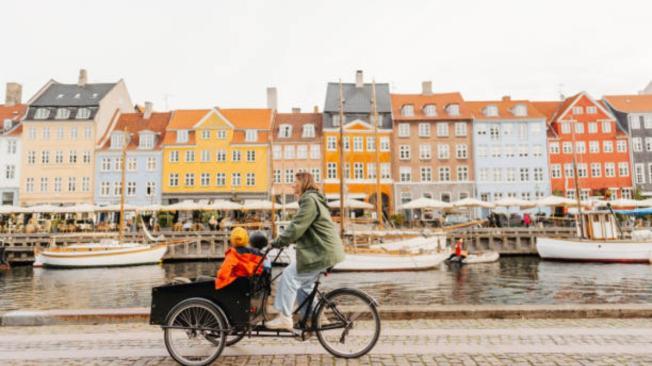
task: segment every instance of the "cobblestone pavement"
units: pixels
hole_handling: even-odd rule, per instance
[[[314,338],[305,343],[291,339],[263,338],[246,339],[225,351],[215,364],[222,365],[482,365],[652,365],[652,319],[496,320],[480,320],[420,320],[400,322],[384,321],[381,338],[371,354],[356,360],[341,360],[328,355]],[[0,365],[175,365],[174,361],[168,356],[164,346],[160,328],[139,323],[80,326],[0,327]]]

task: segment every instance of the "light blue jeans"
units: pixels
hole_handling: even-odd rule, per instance
[[[287,317],[291,317],[294,310],[295,302],[299,307],[312,291],[316,280],[322,270],[300,273],[297,272],[296,262],[292,261],[284,270],[280,278],[274,303],[275,309]],[[308,306],[304,306],[300,311],[301,316],[305,315]],[[314,302],[312,305],[315,306]]]

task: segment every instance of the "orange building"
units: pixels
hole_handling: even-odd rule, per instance
[[[376,200],[377,171],[380,170],[380,186],[384,215],[388,215],[393,212],[393,183],[391,171],[391,136],[392,132],[391,103],[388,84],[376,84],[376,93],[378,117],[376,134],[373,124],[373,113],[371,104],[372,84],[363,82],[362,71],[357,71],[356,83],[342,83],[344,99],[344,120],[340,122],[339,105],[340,83],[329,83],[323,116],[324,166],[324,190],[328,199],[339,199],[340,187],[340,153],[344,153],[344,176],[345,194],[348,198],[362,200],[374,204]],[[340,123],[343,130],[343,151],[340,151]]]

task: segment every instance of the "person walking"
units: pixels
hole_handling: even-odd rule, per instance
[[[291,331],[294,327],[292,316],[294,309],[295,303],[302,304],[311,292],[315,282],[320,273],[344,260],[345,254],[343,244],[337,232],[337,228],[331,219],[325,196],[320,192],[312,174],[305,172],[300,172],[295,174],[294,194],[299,197],[299,210],[285,230],[271,243],[272,247],[284,247],[296,242],[296,259],[285,268],[280,279],[274,303],[274,307],[279,313],[277,317],[265,324],[268,329],[285,329]],[[302,307],[301,311],[303,315],[307,309]]]

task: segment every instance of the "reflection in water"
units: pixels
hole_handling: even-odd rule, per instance
[[[652,266],[625,264],[591,264],[544,262],[535,257],[506,257],[495,263],[463,266],[458,268],[443,266],[436,270],[420,272],[349,273],[333,273],[323,280],[325,288],[348,287],[359,288],[368,292],[383,304],[542,304],[567,303],[652,303]],[[0,309],[104,308],[149,306],[151,287],[166,283],[177,276],[194,277],[201,275],[214,275],[218,264],[214,262],[184,262],[135,267],[58,270],[24,267],[15,267],[4,273],[0,273]]]

